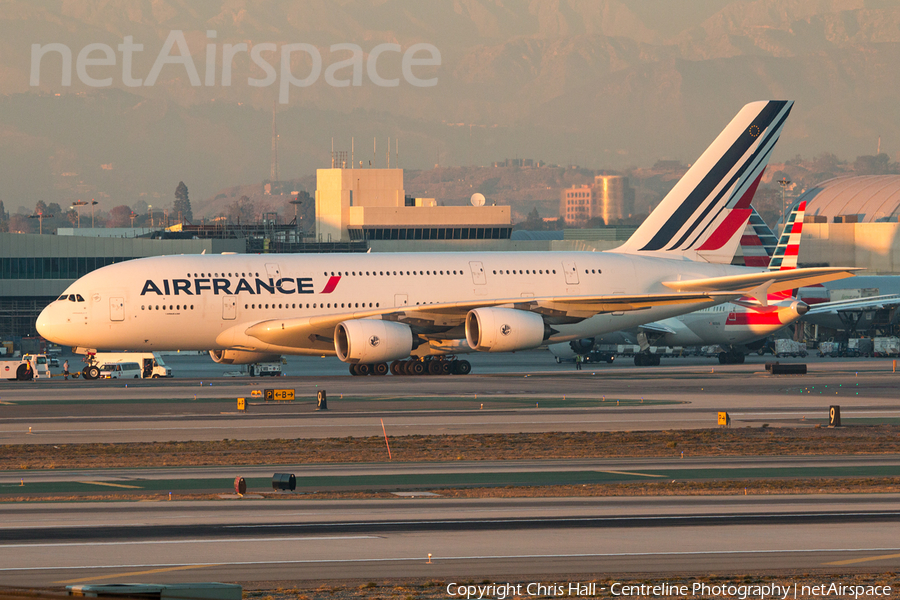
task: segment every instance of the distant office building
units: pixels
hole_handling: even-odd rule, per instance
[[[492,166],[496,168],[503,167],[511,167],[528,168],[543,167],[546,163],[541,160],[535,160],[530,158],[524,159],[517,158],[511,159],[508,158],[502,161],[495,161]]]
[[[597,175],[593,184],[585,184],[562,190],[560,212],[567,226],[578,226],[583,225],[592,219],[598,218],[606,225],[623,220],[631,216],[633,210],[634,190],[630,186],[628,178],[620,175]]]
[[[402,169],[356,169],[330,168],[317,170],[316,211],[316,235],[320,242],[360,240],[460,240],[509,239],[511,231],[511,215],[509,206],[438,206],[435,198],[414,198],[405,194]]]

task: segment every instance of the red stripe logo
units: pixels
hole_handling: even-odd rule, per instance
[[[331,276],[326,284],[325,288],[320,292],[323,294],[328,294],[333,292],[341,278],[340,276]]]

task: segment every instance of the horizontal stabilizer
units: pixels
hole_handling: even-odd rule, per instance
[[[841,279],[852,276],[854,272],[863,269],[855,268],[831,267],[816,267],[781,271],[766,271],[743,275],[736,275],[680,281],[662,282],[665,286],[671,289],[683,292],[716,291],[726,291],[749,292],[772,280],[767,289],[767,293],[774,293]]]
[[[808,310],[807,315],[813,315],[835,313],[843,311],[866,310],[872,310],[879,309],[900,304],[900,295],[882,295],[877,296],[844,300],[840,301],[826,302],[814,305]]]

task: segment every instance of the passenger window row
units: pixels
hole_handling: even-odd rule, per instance
[[[313,308],[332,308],[332,304],[334,308],[366,308],[366,303],[340,303],[340,306],[336,303],[319,303],[306,304],[306,309]],[[304,309],[303,304],[265,304],[245,304],[245,309],[267,309],[271,308],[286,309]],[[369,302],[368,308],[376,307],[380,307],[380,303],[374,303]]]
[[[524,270],[518,269],[520,270],[513,269],[512,271],[500,269],[501,270],[493,270],[493,274],[497,275],[510,274],[516,274],[520,275],[525,274],[539,274],[543,275],[556,274],[556,269],[550,270],[551,269],[543,270],[532,270],[528,269]]]
[[[146,310],[194,310],[194,305],[168,305],[168,307],[165,305],[150,305],[146,306]],[[141,305],[141,310],[145,310],[145,305]]]
[[[399,276],[444,275],[464,275],[464,271],[460,270],[452,270],[448,270],[404,271],[364,271],[336,272],[323,272],[324,276],[392,276],[390,275]]]

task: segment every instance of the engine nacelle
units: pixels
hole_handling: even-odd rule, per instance
[[[370,319],[360,319],[341,322],[335,327],[334,342],[337,356],[341,361],[353,364],[369,364],[380,363],[409,357],[413,347],[413,334],[409,326],[394,322]]]
[[[245,364],[251,364],[261,362],[281,362],[281,356],[276,354],[270,354],[255,352],[228,350],[211,350],[209,353],[212,359],[215,363],[240,365]]]
[[[465,328],[467,341],[471,348],[478,351],[497,352],[513,351],[536,348],[542,344],[545,338],[545,325],[540,315],[522,310],[499,308],[478,308],[470,311],[467,316]]]

